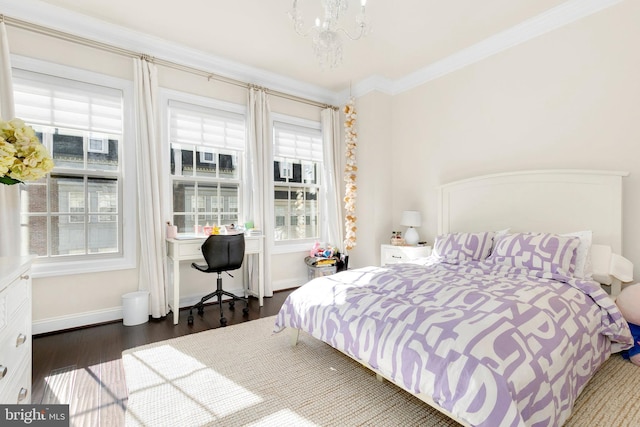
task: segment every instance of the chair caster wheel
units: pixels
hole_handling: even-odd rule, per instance
[[[227,324],[227,319],[223,317],[220,320],[220,322],[221,326],[225,327]]]
[[[249,309],[250,308],[246,307],[242,309],[243,314],[246,315],[249,313]]]
[[[235,306],[235,301],[230,301],[229,304],[229,308],[230,310],[234,310]]]
[[[194,321],[194,317],[191,315],[189,315],[187,321],[188,325],[193,325]]]
[[[197,311],[198,315],[201,315],[202,316],[204,312],[204,308],[202,307],[198,308]]]

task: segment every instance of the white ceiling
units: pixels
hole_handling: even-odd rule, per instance
[[[287,14],[292,5],[292,0],[182,0],[178,2],[162,0],[42,0],[51,5],[93,17],[109,23],[192,48],[210,55],[313,85],[334,92],[344,91],[350,85],[375,76],[394,81],[445,58],[457,52],[562,4],[565,0],[369,0],[366,5],[373,31],[366,37],[358,41],[344,40],[344,62],[340,68],[321,70],[313,54],[310,40],[296,35]],[[312,22],[319,13],[318,0],[299,0],[306,22]],[[350,0],[354,6],[350,8],[354,15],[359,4],[359,0]]]

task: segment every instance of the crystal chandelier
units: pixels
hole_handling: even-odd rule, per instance
[[[323,18],[317,17],[313,26],[305,30],[305,23],[298,8],[298,0],[293,0],[293,5],[292,9],[289,13],[290,18],[292,19],[295,31],[300,35],[306,37],[311,36],[315,54],[322,68],[334,68],[338,66],[342,63],[342,41],[339,32],[341,32],[352,40],[357,40],[366,35],[368,31],[369,27],[365,13],[365,8],[366,0],[360,0],[360,10],[356,16],[355,23],[355,30],[353,34],[339,26],[339,21],[348,8],[349,0],[320,0],[324,14]]]

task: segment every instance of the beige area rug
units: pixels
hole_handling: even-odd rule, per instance
[[[273,335],[274,316],[225,328],[217,329],[139,347],[123,352],[123,362],[128,390],[126,426],[366,426],[459,426],[455,422],[392,384],[377,381],[373,373],[327,345],[303,333],[295,347],[291,347],[289,330]],[[615,355],[602,368],[591,381],[578,401],[573,416],[565,426],[640,426],[640,368]]]

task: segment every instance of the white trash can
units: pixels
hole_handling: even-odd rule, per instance
[[[148,322],[149,316],[149,291],[137,291],[122,295],[123,315],[123,324],[126,326],[132,326],[142,324]]]

